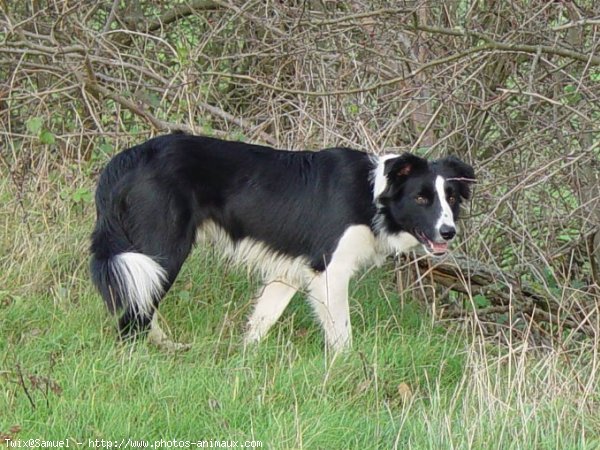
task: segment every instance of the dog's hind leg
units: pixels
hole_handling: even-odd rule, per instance
[[[191,249],[191,239],[187,239],[187,242],[183,243],[183,248],[172,252],[169,258],[166,258],[163,263],[166,267],[167,278],[163,295],[156,298],[153,307],[147,337],[148,342],[167,352],[183,351],[191,348],[191,344],[185,344],[172,341],[163,330],[159,324],[159,317],[158,308],[160,302],[175,280],[187,255]],[[173,249],[176,250],[176,245]]]
[[[262,291],[256,302],[253,312],[248,322],[248,328],[244,340],[246,345],[258,342],[263,338],[274,323],[278,320],[298,289],[282,281],[272,281],[264,286]]]
[[[176,277],[181,264],[168,264],[166,258],[161,258],[161,265],[143,254],[130,252],[119,255],[116,259],[117,263],[115,274],[118,281],[116,290],[120,293],[123,311],[119,319],[119,329],[122,339],[130,339],[146,335],[149,342],[167,351],[182,350],[187,346],[170,341],[158,323],[158,307],[160,302],[170,288]]]
[[[153,169],[142,164],[136,169],[131,169],[116,182],[110,182],[112,172],[108,171],[103,184],[99,184],[97,198],[97,223],[92,237],[91,254],[91,269],[93,282],[100,292],[111,313],[120,316],[118,321],[120,336],[124,339],[130,339],[150,333],[151,341],[169,349],[180,347],[169,342],[155,320],[159,304],[173,284],[194,243],[199,218],[195,213],[197,208],[186,189],[179,186],[177,177],[158,168]]]
[[[158,208],[145,207],[132,214],[129,220],[129,232],[128,237],[135,252],[126,253],[132,262],[142,261],[139,267],[130,265],[124,285],[135,294],[123,303],[124,311],[119,322],[121,335],[125,337],[147,333],[149,341],[167,350],[184,349],[183,345],[171,342],[160,328],[157,321],[157,313],[160,303],[175,281],[183,264],[190,252],[195,238],[195,226],[183,201],[176,198],[169,199],[168,193],[158,189],[153,190],[154,198],[159,200],[167,212],[163,212]],[[137,195],[130,194],[129,201],[145,202],[147,193],[133,192]],[[151,289],[145,286],[156,287]],[[144,305],[141,309],[138,304]]]

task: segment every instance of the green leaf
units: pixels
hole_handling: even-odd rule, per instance
[[[157,107],[160,106],[160,97],[156,93],[149,91],[141,90],[135,93],[135,98],[144,103],[153,107]]]
[[[90,190],[86,188],[78,188],[72,195],[72,200],[76,203],[88,203],[92,201],[92,194]]]
[[[189,50],[186,46],[179,42],[176,47],[176,50],[178,58],[180,62],[187,62],[187,61],[189,57]]]
[[[50,145],[55,143],[55,135],[48,130],[44,130],[39,134],[39,138],[42,143]]]
[[[99,145],[99,150],[103,153],[107,155],[108,155],[112,152],[113,148],[110,144],[106,143],[103,143]]]
[[[506,313],[502,313],[504,314],[501,314],[497,317],[496,322],[499,324],[504,324],[508,323],[509,319],[509,315]]]
[[[246,137],[243,133],[243,132],[238,130],[238,131],[233,132],[231,135],[231,139],[235,141],[241,142],[245,142],[246,141]]]
[[[223,80],[218,83],[217,88],[220,93],[227,93],[228,89],[229,91],[230,84],[226,81]]]
[[[548,267],[547,267],[545,268],[544,269],[544,275],[547,283],[550,289],[554,289],[558,288],[558,285],[557,280],[552,270]]]
[[[214,130],[211,123],[207,121],[206,120],[203,124],[202,122],[202,134],[206,135],[207,136],[212,136],[214,132]]]
[[[564,90],[565,94],[568,94],[565,96],[566,102],[567,104],[571,104],[572,105],[578,103],[582,98],[582,97],[581,93],[577,91],[577,87],[573,85],[565,85]]]
[[[33,134],[38,134],[42,128],[43,124],[43,119],[38,117],[34,117],[29,119],[26,121],[26,127],[29,132]]]
[[[157,94],[153,92],[149,92],[147,96],[148,102],[151,106],[156,108],[160,106],[161,102],[161,101],[160,97]]]
[[[359,107],[357,104],[353,103],[351,104],[349,104],[347,108],[350,115],[354,116],[358,115],[359,111]]]
[[[473,301],[478,308],[483,308],[491,306],[491,302],[490,301],[486,296],[481,294],[478,294],[473,297]]]

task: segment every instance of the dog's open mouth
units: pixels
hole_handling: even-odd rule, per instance
[[[442,256],[448,252],[448,244],[446,241],[442,242],[435,242],[431,240],[420,230],[416,229],[415,234],[420,243],[422,244],[427,252],[437,256]]]

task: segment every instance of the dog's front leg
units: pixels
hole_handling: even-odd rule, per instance
[[[352,336],[349,309],[348,296],[348,286],[349,280],[347,277],[325,271],[313,279],[309,286],[309,299],[316,314],[324,330],[326,342],[330,349],[336,352],[349,348],[351,346]]]

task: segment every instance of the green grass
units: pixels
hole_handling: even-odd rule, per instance
[[[334,359],[325,353],[322,334],[300,295],[260,346],[245,352],[240,340],[258,281],[218,261],[211,251],[195,250],[161,308],[162,321],[177,340],[194,344],[189,352],[169,355],[143,342],[124,344],[115,339],[114,324],[91,285],[87,273],[87,238],[92,227],[93,207],[70,204],[52,196],[27,196],[21,208],[7,180],[0,183],[2,244],[0,283],[0,432],[16,438],[73,439],[87,443],[87,439],[158,439],[263,441],[263,448],[293,448],[320,449],[353,448],[600,449],[598,405],[598,342],[584,342],[568,355],[558,351],[538,356],[523,345],[500,350],[473,332],[455,332],[432,324],[428,314],[414,302],[400,306],[390,265],[368,272],[350,287],[354,349]]]

